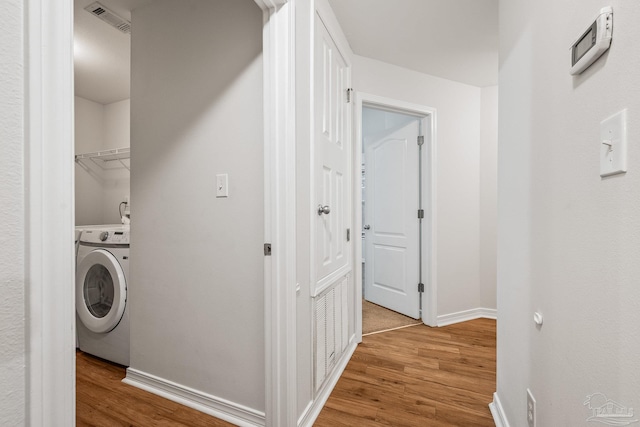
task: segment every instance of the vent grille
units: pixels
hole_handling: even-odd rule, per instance
[[[126,34],[131,34],[131,22],[119,16],[98,2],[95,2],[85,8],[85,10],[92,14],[113,27]]]
[[[316,359],[315,374],[315,390],[318,391],[333,371],[337,363],[348,345],[348,300],[349,280],[350,276],[346,276],[341,280],[337,281],[330,289],[314,299],[315,307],[315,355]]]

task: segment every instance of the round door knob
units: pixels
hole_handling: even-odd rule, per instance
[[[109,232],[105,231],[104,231],[100,233],[99,239],[104,242],[105,241],[106,241],[109,235]]]
[[[369,230],[370,229],[370,225],[367,224],[366,226],[365,224],[363,228],[366,230]]]
[[[323,205],[318,205],[318,209],[317,212],[320,217],[323,214],[329,214],[330,212],[330,208],[328,205],[322,206]]]

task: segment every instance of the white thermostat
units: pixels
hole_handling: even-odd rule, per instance
[[[577,39],[573,44],[570,50],[571,60],[571,64],[570,75],[580,74],[600,57],[610,46],[612,38],[613,22],[613,11],[612,7],[605,7],[600,10],[600,12],[594,21]]]

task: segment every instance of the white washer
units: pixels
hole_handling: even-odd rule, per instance
[[[76,281],[76,321],[78,346],[82,351],[125,366],[129,365],[130,336],[129,331],[129,316],[127,306],[129,263],[129,226],[105,226],[101,228],[85,228],[80,237],[77,258]]]

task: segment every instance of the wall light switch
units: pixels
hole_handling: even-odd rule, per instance
[[[223,197],[228,197],[228,174],[217,174],[216,177],[216,197],[220,198]]]
[[[626,108],[601,122],[600,127],[600,176],[604,177],[616,174],[625,173],[627,170],[627,143],[626,120]]]

